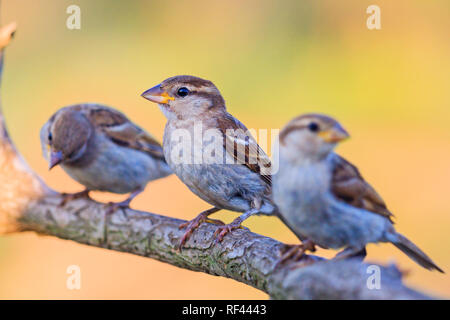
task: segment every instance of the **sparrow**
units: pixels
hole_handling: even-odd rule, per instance
[[[171,170],[165,160],[162,147],[152,136],[129,120],[126,116],[114,109],[100,104],[87,103],[73,105],[61,108],[42,126],[40,133],[40,138],[43,155],[48,162],[50,170],[58,165],[71,177],[85,187],[84,191],[73,194],[64,194],[63,204],[67,201],[81,197],[88,197],[91,190],[105,191],[120,194],[131,193],[125,201],[117,203],[110,203],[110,213],[120,208],[126,208],[137,195],[142,192],[149,181],[165,177],[171,174]]]
[[[213,207],[201,213],[191,221],[181,225],[180,229],[187,227],[186,232],[180,241],[179,248],[181,248],[196,228],[205,221],[221,225],[215,231],[216,243],[221,241],[226,234],[237,228],[241,227],[242,222],[251,216],[259,214],[270,215],[276,213],[276,207],[271,199],[271,193],[270,160],[247,129],[242,123],[227,112],[224,99],[215,85],[210,81],[187,75],[182,75],[169,78],[142,93],[143,97],[157,104],[167,119],[163,140],[163,147],[166,160],[172,170],[191,191]],[[203,156],[207,156],[206,150],[214,149],[214,154],[219,155],[213,163],[206,161],[196,161],[186,158],[179,160],[177,157],[179,144],[177,136],[183,132],[192,148],[186,147],[183,153],[195,153],[195,145]],[[220,221],[207,218],[212,214],[222,209],[243,213],[227,226]],[[196,137],[195,127],[201,127],[204,136]],[[210,139],[206,138],[207,132],[212,132],[214,137]]]
[[[333,151],[337,144],[349,137],[348,132],[335,120],[329,116],[318,114],[305,114],[290,121],[281,131],[279,137],[279,171],[273,175],[273,198],[283,219],[296,234],[321,247],[336,249],[344,248],[335,258],[346,258],[355,256],[365,251],[365,246],[369,243],[390,242],[424,268],[443,272],[428,256],[413,243],[395,230],[392,220],[393,216],[380,196],[370,184],[366,182],[356,167]]]

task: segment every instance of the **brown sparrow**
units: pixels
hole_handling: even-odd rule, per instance
[[[180,227],[187,227],[187,231],[180,242],[180,247],[184,244],[195,229],[204,221],[223,224],[219,221],[206,218],[212,213],[225,209],[243,213],[230,224],[218,227],[216,241],[221,241],[226,234],[234,229],[239,228],[244,220],[255,214],[273,215],[277,210],[271,199],[271,188],[270,161],[243,124],[227,112],[224,100],[216,86],[210,81],[192,76],[175,76],[144,92],[143,97],[158,104],[168,121],[165,128],[163,143],[165,158],[172,170],[188,187],[191,191],[214,207],[199,214],[196,218]],[[188,147],[179,152],[179,136],[186,138]],[[207,160],[208,149],[217,157],[212,161]],[[202,153],[202,158],[197,161],[188,154]],[[201,128],[202,134],[196,134],[196,128]]]
[[[118,111],[100,104],[77,104],[60,109],[45,123],[40,132],[40,137],[43,154],[49,163],[50,170],[59,164],[68,175],[86,187],[86,190],[76,194],[66,195],[64,202],[78,197],[87,196],[90,190],[106,191],[120,194],[131,193],[128,199],[122,202],[109,204],[112,212],[120,207],[128,207],[133,198],[142,192],[148,182],[169,175],[171,171],[164,158],[162,147],[153,137],[133,123],[124,115]]]
[[[381,197],[363,178],[356,167],[332,151],[340,141],[350,136],[337,121],[325,115],[307,114],[298,117],[289,122],[280,133],[279,142],[279,170],[273,177],[273,197],[283,219],[295,233],[324,248],[346,248],[336,256],[342,258],[354,256],[361,252],[365,252],[365,247],[368,243],[389,242],[393,244],[421,266],[430,270],[434,269],[443,272],[432,260],[413,243],[394,229],[392,215]]]

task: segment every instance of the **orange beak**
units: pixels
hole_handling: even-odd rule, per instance
[[[145,98],[150,101],[160,104],[165,104],[169,102],[170,100],[174,100],[174,98],[170,96],[169,95],[166,91],[162,90],[161,86],[159,83],[158,85],[151,88],[142,93],[141,96]]]
[[[52,151],[50,153],[49,170],[50,170],[61,163],[63,159],[63,156],[61,151],[56,151],[58,152]]]
[[[333,127],[327,130],[319,132],[319,134],[318,134],[325,142],[330,143],[337,143],[342,141],[350,137],[349,133],[341,126],[337,124]]]

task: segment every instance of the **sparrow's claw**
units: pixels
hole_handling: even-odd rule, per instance
[[[295,261],[299,261],[304,255],[306,251],[314,252],[316,251],[315,246],[313,242],[309,240],[305,240],[302,244],[292,245],[285,245],[282,251],[282,255],[280,259],[276,262],[275,268],[276,268],[282,264],[289,260]]]
[[[90,199],[89,194],[89,190],[85,190],[80,192],[71,194],[69,193],[62,193],[62,200],[59,205],[60,207],[64,207],[67,203],[74,200],[83,198]]]
[[[224,223],[217,219],[205,218],[201,221],[199,221],[199,222],[194,228],[194,229],[198,227],[200,224],[204,222],[214,224],[220,225],[224,225]],[[183,229],[190,226],[198,217],[190,221],[188,221],[184,223],[179,226],[179,230]]]
[[[141,188],[137,188],[137,189],[133,191],[127,199],[121,202],[116,203],[112,202],[110,202],[106,205],[107,207],[106,215],[112,214],[113,213],[119,209],[129,209],[130,204],[133,199],[143,191],[143,189]]]
[[[179,230],[186,228],[188,229],[186,231],[180,240],[179,244],[177,249],[180,251],[183,246],[190,237],[195,230],[203,223],[206,222],[214,224],[223,225],[225,224],[222,221],[215,219],[208,218],[208,214],[209,215],[214,212],[218,211],[218,209],[214,208],[205,211],[201,213],[196,217],[192,220],[184,223],[179,226]]]
[[[333,258],[337,260],[353,258],[357,258],[361,260],[364,260],[367,254],[365,247],[361,248],[359,248],[347,247],[347,248],[338,253],[338,254]]]
[[[232,223],[218,227],[215,232],[214,235],[216,237],[215,242],[215,244],[220,243],[226,235],[236,229],[248,229],[248,228],[241,226],[242,221],[233,221]]]
[[[116,211],[120,209],[128,209],[131,201],[128,198],[127,200],[120,202],[116,203],[112,202],[110,202],[107,204],[106,205],[106,215],[108,215],[112,214]]]

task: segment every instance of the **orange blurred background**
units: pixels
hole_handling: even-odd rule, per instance
[[[16,37],[7,50],[2,85],[3,108],[11,135],[26,160],[53,189],[66,192],[78,191],[82,188],[58,168],[49,172],[41,155],[38,132],[41,126],[59,107],[79,102],[101,102],[117,108],[161,140],[165,119],[156,106],[140,97],[140,93],[171,75],[192,74],[212,80],[223,93],[229,110],[250,128],[279,128],[296,115],[312,110],[336,116],[352,135],[352,139],[339,148],[338,152],[357,164],[365,177],[376,187],[396,216],[397,229],[413,240],[443,269],[450,273],[450,230],[450,132],[448,128],[450,117],[449,62],[450,44],[448,40],[450,3],[446,1],[295,1],[228,0],[174,1],[3,0],[1,4],[2,24],[18,21]],[[87,246],[64,240],[25,233],[0,237],[0,298],[7,299],[115,299],[265,299],[268,295],[235,281],[184,270],[149,259]],[[132,207],[189,220],[209,205],[191,193],[175,176],[150,183],[145,193],[132,202]],[[450,276],[422,269],[390,244],[369,245],[367,260],[383,263],[396,262],[402,270],[411,271],[405,280],[408,285],[441,297],[450,297]],[[269,217],[253,217],[245,223],[251,230],[288,243],[298,243],[296,238],[279,220]],[[81,7],[81,30],[68,30],[66,7],[75,3]],[[373,3],[381,7],[381,30],[368,30],[366,8]],[[81,290],[68,290],[66,268],[74,264],[81,267]],[[94,198],[104,201],[124,199],[115,195],[95,193]],[[236,213],[224,212],[216,214],[217,218],[231,222]],[[336,252],[321,250],[317,253],[331,258]]]

